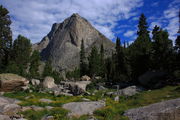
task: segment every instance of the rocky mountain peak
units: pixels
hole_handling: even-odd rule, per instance
[[[73,13],[71,17],[82,17],[77,13]]]
[[[56,70],[60,71],[65,70],[69,70],[78,67],[79,61],[79,55],[81,43],[82,40],[84,40],[84,43],[86,50],[87,55],[93,46],[97,46],[99,49],[102,43],[103,44],[105,49],[106,54],[111,54],[114,47],[114,43],[113,43],[107,38],[92,26],[85,18],[81,17],[78,13],[73,13],[70,17],[66,19],[61,23],[54,23],[50,32],[43,38],[41,42],[37,44],[34,48],[40,51],[42,56],[43,60],[51,60],[52,64],[52,65]]]

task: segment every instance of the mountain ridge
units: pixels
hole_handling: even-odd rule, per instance
[[[87,20],[76,13],[75,13],[66,19],[61,23],[54,23],[52,27],[50,32],[42,39],[40,43],[33,45],[33,50],[38,50],[41,54],[43,62],[44,61],[50,60],[52,63],[53,68],[58,71],[67,71],[73,69],[78,66],[79,62],[79,55],[81,43],[82,40],[84,40],[84,44],[86,53],[88,54],[93,46],[95,46],[100,49],[101,44],[103,44],[105,49],[105,53],[106,55],[110,55],[114,50],[114,43],[106,37],[90,24]]]

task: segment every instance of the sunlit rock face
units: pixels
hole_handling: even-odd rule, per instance
[[[105,52],[106,55],[110,55],[113,52],[114,48],[114,43],[108,39],[91,25],[86,19],[82,17],[77,14],[73,14],[72,16],[66,19],[61,23],[57,23],[53,24],[52,28],[49,34],[43,38],[43,40],[39,43],[34,45],[33,49],[39,50],[41,53],[42,58],[44,61],[49,60],[52,62],[52,67],[58,71],[64,71],[75,69],[73,68],[78,67],[79,63],[79,55],[81,43],[82,40],[84,40],[84,44],[87,55],[90,51],[93,45],[100,49],[101,44],[105,45],[104,46]]]

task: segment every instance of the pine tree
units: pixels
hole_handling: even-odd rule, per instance
[[[50,76],[52,76],[53,72],[52,65],[51,67],[51,62],[49,61],[48,60],[45,64],[44,70],[43,73],[43,77]]]
[[[105,66],[104,53],[104,48],[103,44],[101,44],[100,53],[100,76],[104,77],[105,75]]]
[[[54,78],[56,84],[57,82],[59,85],[59,82],[63,79],[59,72],[55,70],[53,70],[53,67],[51,65],[51,61],[49,60],[45,62],[44,71],[43,69],[42,77],[46,77],[49,76]]]
[[[82,76],[86,74],[87,74],[87,66],[85,53],[84,42],[84,40],[82,40],[81,45],[80,58],[80,76]]]
[[[9,61],[10,57],[10,53],[12,45],[12,33],[10,27],[11,22],[10,17],[8,14],[9,14],[9,11],[1,5],[0,6],[0,72],[3,72]]]
[[[14,66],[18,66],[18,71],[17,69],[18,73],[17,71],[18,74],[23,76],[27,75],[27,72],[28,64],[30,61],[31,48],[31,44],[30,40],[23,36],[19,35],[15,41],[14,40],[12,51],[11,63],[7,66],[10,66],[12,63],[17,65]],[[8,67],[8,71],[11,72],[11,71]]]
[[[178,35],[176,40],[175,43],[175,50],[177,51],[176,56],[175,68],[176,70],[180,70],[180,35]]]
[[[33,52],[30,59],[30,66],[29,73],[30,71],[30,76],[34,78],[39,78],[40,76],[38,70],[39,70],[40,60],[40,53],[36,50],[34,51]]]
[[[116,52],[114,56],[115,58],[114,59],[115,69],[115,73],[113,81],[118,82],[119,81],[121,72],[120,69],[122,69],[121,66],[122,61],[121,56],[121,42],[119,38],[117,36],[116,43]]]
[[[169,36],[167,31],[162,30],[160,27],[156,26],[155,26],[152,33],[153,35],[153,61],[154,65],[153,63],[153,68],[157,70],[168,70],[168,71],[170,70],[170,66],[172,57],[172,49],[173,51],[172,41],[167,37]]]
[[[139,29],[137,32],[138,37],[144,36],[147,40],[150,40],[149,35],[149,31],[147,30],[148,28],[148,26],[145,15],[143,14],[142,13],[139,19],[138,29]],[[144,40],[145,40],[145,39],[144,38]]]
[[[100,71],[100,59],[97,48],[95,46],[93,47],[92,48],[89,58],[89,73],[91,77],[96,77],[94,76],[99,75]]]
[[[117,82],[122,82],[127,81],[128,73],[127,62],[125,54],[125,48],[122,47],[121,44],[120,38],[117,38],[116,43],[116,49],[115,60],[114,58],[115,62],[115,76],[114,81]]]
[[[141,75],[147,71],[151,68],[151,57],[152,47],[151,40],[149,35],[148,26],[146,21],[146,17],[142,14],[139,19],[138,31],[137,32],[138,37],[137,38],[134,42],[134,43],[129,46],[130,52],[130,56],[132,72],[132,78],[135,80]]]

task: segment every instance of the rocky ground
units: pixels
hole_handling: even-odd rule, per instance
[[[126,111],[124,115],[129,117],[132,120],[179,120],[180,116],[180,98],[175,99],[162,102],[157,103],[142,107],[128,110],[129,111]]]
[[[73,82],[69,82],[65,81],[58,85],[54,83],[54,79],[50,77],[46,77],[42,82],[36,79],[31,79],[27,86],[27,80],[22,77],[15,77],[16,79],[9,78],[8,74],[8,81],[5,75],[0,76],[1,87],[1,91],[6,90],[5,92],[1,92],[0,101],[0,120],[26,120],[24,119],[33,120],[129,120],[145,120],[143,119],[152,120],[162,120],[166,119],[171,120],[178,120],[179,116],[180,109],[180,86],[168,86],[160,89],[154,90],[146,90],[141,87],[137,86],[130,86],[123,89],[108,89],[103,86],[99,85],[98,89],[86,90],[87,85],[91,83],[89,76],[85,76],[79,81]],[[16,87],[21,88],[21,91],[10,91]],[[8,90],[4,85],[8,85]],[[11,81],[9,84],[9,79]]]

